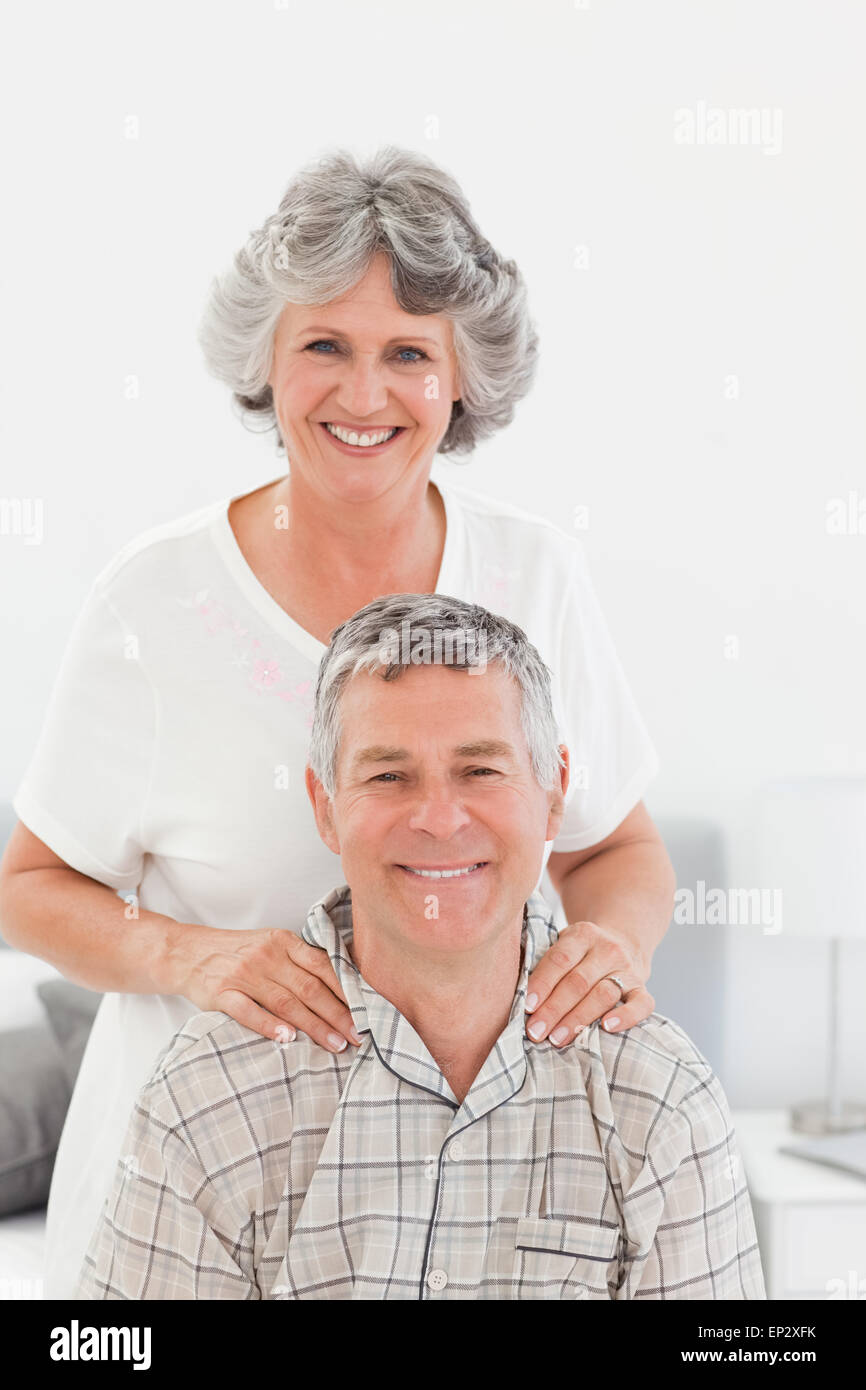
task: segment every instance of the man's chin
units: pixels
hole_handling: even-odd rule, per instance
[[[467,949],[479,944],[504,911],[496,864],[483,860],[481,866],[472,872],[445,877],[414,873],[405,866],[395,865],[389,870],[386,896],[394,929],[408,942],[450,950]]]

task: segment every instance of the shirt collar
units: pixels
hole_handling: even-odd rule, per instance
[[[519,1091],[526,1076],[526,1047],[543,1045],[530,1043],[525,1034],[525,1002],[528,978],[541,956],[558,937],[551,910],[541,894],[533,892],[525,904],[521,937],[522,955],[521,966],[509,1019],[474,1081],[461,1106],[420,1036],[393,1004],[367,983],[348,953],[353,931],[350,887],[344,885],[333,890],[311,908],[301,935],[308,944],[326,950],[350,1009],[357,1032],[370,1034],[376,1051],[383,1065],[403,1080],[428,1091],[464,1112],[468,1122],[478,1118]]]

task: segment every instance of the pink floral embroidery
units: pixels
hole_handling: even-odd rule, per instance
[[[306,726],[312,729],[313,719],[313,708],[314,698],[312,681],[303,681],[292,689],[277,692],[279,698],[287,702],[298,701],[306,710]]]
[[[255,661],[250,681],[258,688],[268,688],[281,679],[281,673],[279,667],[275,662],[262,660]]]
[[[305,681],[290,690],[279,693],[279,698],[287,701],[291,701],[297,699],[302,699],[312,688],[312,683],[309,681]]]
[[[233,615],[222,602],[202,589],[190,599],[175,599],[180,606],[197,613],[203,620],[206,632],[211,636],[221,633],[230,637],[233,650],[231,665],[247,675],[247,686],[259,695],[273,694],[283,701],[300,705],[305,714],[306,728],[312,728],[314,694],[313,683],[308,679],[293,685],[287,681],[277,660],[267,652],[261,640]]]
[[[521,578],[521,569],[506,569],[497,563],[485,561],[483,566],[482,577],[478,602],[489,608],[493,612],[504,612],[508,602],[509,594],[512,588]]]

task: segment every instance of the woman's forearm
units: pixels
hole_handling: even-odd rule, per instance
[[[120,899],[112,889],[71,868],[44,867],[4,875],[0,887],[0,931],[10,945],[49,962],[69,980],[96,991],[134,993],[173,993],[170,964],[173,944],[186,927],[171,917],[141,909]]]
[[[652,954],[667,930],[673,913],[676,875],[663,843],[659,841],[634,841],[601,851],[567,874],[560,883],[559,892],[568,923],[591,921],[627,937],[643,957],[648,973]]]

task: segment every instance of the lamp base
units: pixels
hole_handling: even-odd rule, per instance
[[[816,1135],[839,1133],[866,1128],[866,1105],[854,1103],[842,1103],[836,1113],[832,1113],[826,1101],[816,1101],[801,1104],[792,1108],[791,1115],[791,1128],[797,1132]]]

